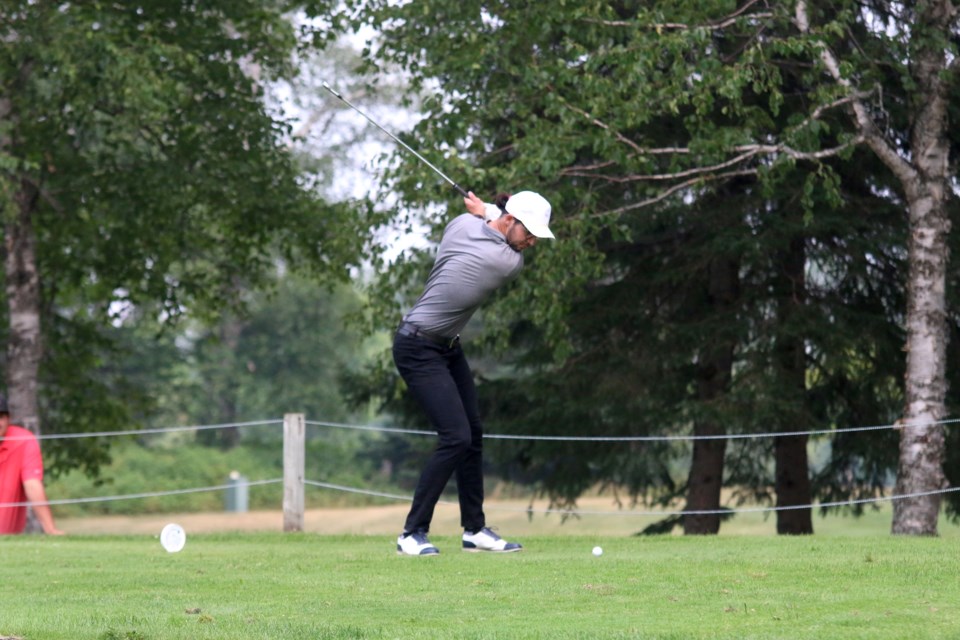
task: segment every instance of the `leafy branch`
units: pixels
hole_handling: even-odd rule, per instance
[[[698,25],[692,25],[684,23],[653,23],[645,25],[640,25],[659,32],[669,30],[677,31],[697,29],[720,30],[728,27],[736,23],[743,18],[754,19],[768,19],[774,17],[775,13],[769,12],[747,13],[748,9],[761,0],[749,0],[746,4],[723,18]],[[614,27],[636,27],[640,23],[636,21],[614,20],[584,19],[583,21],[588,23]]]
[[[855,117],[855,123],[866,143],[877,155],[904,183],[911,182],[916,176],[916,170],[897,153],[895,149],[886,142],[869,113],[860,93],[855,90],[850,80],[842,75],[839,62],[833,52],[821,41],[818,45],[820,59],[830,76],[849,93],[845,102],[850,104]],[[798,0],[795,9],[795,23],[800,32],[808,36],[811,32],[806,0]]]

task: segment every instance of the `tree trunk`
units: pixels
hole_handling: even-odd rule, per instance
[[[692,511],[710,511],[719,509],[724,467],[724,459],[727,443],[726,439],[694,440],[691,466],[689,477],[686,509]],[[697,374],[698,400],[705,406],[707,415],[712,413],[710,405],[728,393],[731,380],[735,339],[731,336],[710,342],[710,346],[702,351]],[[737,261],[717,260],[711,264],[708,295],[711,311],[718,313],[728,313],[736,302],[739,293],[738,266]],[[720,514],[684,515],[683,524],[685,535],[718,534],[720,527]],[[721,421],[709,417],[697,421],[694,426],[694,434],[698,436],[719,435],[726,433]]]
[[[775,447],[777,507],[784,507],[810,504],[811,498],[807,449],[807,436],[777,437]],[[777,511],[777,533],[792,535],[813,534],[811,507]]]
[[[11,420],[37,434],[41,434],[38,395],[38,376],[42,350],[40,319],[41,302],[36,250],[36,240],[32,222],[32,215],[38,199],[38,190],[26,180],[21,180],[15,196],[15,218],[5,225],[5,264],[9,327],[7,350],[7,372],[6,381]],[[35,532],[41,530],[31,510],[28,515],[27,532]]]
[[[688,488],[686,510],[691,511],[719,510],[726,445],[726,439],[698,440],[694,442],[691,467],[688,479]],[[720,527],[720,514],[695,514],[683,516],[684,535],[693,535],[718,534]],[[714,420],[703,420],[696,423],[694,433],[698,436],[723,434],[725,431],[721,422]]]
[[[777,339],[777,363],[782,375],[784,397],[791,401],[796,411],[780,414],[785,418],[780,431],[800,431],[806,426],[803,421],[791,420],[790,415],[801,417],[805,415],[806,375],[806,360],[803,336],[799,335],[794,320],[795,314],[805,305],[805,239],[801,235],[792,240],[787,254],[784,258],[782,278],[779,286],[779,316],[780,330]],[[778,507],[810,505],[811,498],[806,435],[775,438],[775,487]],[[810,507],[777,511],[777,534],[813,534],[811,511]]]
[[[8,369],[7,374],[8,398],[12,419],[36,434],[40,433],[39,409],[37,391],[38,370],[42,352],[40,325],[40,300],[39,277],[36,259],[36,243],[31,216],[37,197],[36,189],[24,182],[17,196],[17,218],[5,226],[6,272],[6,289],[10,327],[7,348]]]
[[[950,172],[948,139],[947,82],[951,82],[958,69],[946,56],[944,43],[935,34],[948,34],[957,11],[949,0],[932,0],[917,6],[914,59],[911,66],[922,100],[918,107],[911,134],[911,155],[917,171],[905,185],[910,221],[908,299],[904,422],[909,425],[901,431],[896,493],[900,495],[941,490],[946,484],[944,473],[945,443],[942,425],[930,424],[944,418],[947,388],[946,373],[946,274],[949,261],[948,236],[951,223],[947,211]],[[941,496],[937,494],[894,501],[893,534],[936,535]]]
[[[905,495],[939,490],[946,486],[943,464],[945,457],[945,441],[942,425],[934,424],[945,416],[946,376],[946,346],[947,342],[945,281],[948,259],[947,237],[950,226],[942,189],[935,189],[928,197],[918,199],[911,207],[910,269],[908,286],[906,400],[904,421],[907,426],[901,430],[896,495]],[[939,494],[894,501],[894,512],[891,531],[895,534],[936,535],[941,499]]]
[[[948,95],[960,66],[955,56],[947,57],[947,40],[958,12],[952,0],[932,0],[916,4],[910,27],[911,59],[909,69],[916,89],[909,95],[913,118],[910,134],[910,152],[907,158],[889,143],[863,103],[854,100],[850,107],[858,129],[866,142],[902,184],[910,221],[909,258],[905,391],[906,403],[903,419],[908,426],[901,431],[896,492],[900,495],[937,491],[944,487],[945,440],[941,425],[931,425],[945,416],[946,378],[946,273],[949,261],[947,238],[951,227],[946,207],[950,194]],[[894,501],[893,534],[936,535],[939,512],[940,494]],[[827,71],[842,85],[853,88],[849,79],[842,76],[836,56],[824,46],[819,53]],[[810,32],[806,0],[796,1],[796,22],[802,33]]]

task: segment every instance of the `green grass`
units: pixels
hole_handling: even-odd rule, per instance
[[[398,638],[736,638],[845,639],[960,638],[960,538],[912,538],[888,536],[800,537],[737,536],[700,538],[673,536],[645,537],[540,536],[523,539],[526,549],[520,554],[488,555],[460,553],[456,536],[435,536],[442,555],[423,559],[396,556],[391,537],[261,533],[192,535],[181,553],[167,554],[154,536],[11,537],[0,540],[0,637],[12,636],[29,640],[319,639]],[[599,543],[606,553],[597,559],[589,551]]]

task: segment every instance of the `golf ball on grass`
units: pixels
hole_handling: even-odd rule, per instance
[[[170,523],[165,526],[161,532],[160,537],[161,544],[165,550],[171,553],[178,552],[183,549],[186,540],[186,536],[185,532],[181,526],[174,523]]]
[[[597,557],[601,556],[603,553],[603,549],[599,546],[595,546],[592,550],[592,554]]]

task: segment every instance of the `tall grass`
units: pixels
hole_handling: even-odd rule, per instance
[[[396,557],[391,539],[377,537],[277,534],[211,534],[190,536],[182,553],[166,554],[155,536],[19,537],[0,539],[0,635],[36,640],[320,639],[453,638],[651,638],[930,639],[960,638],[960,538],[912,538],[884,536],[814,537],[640,537],[546,536],[523,539],[526,549],[519,554],[489,555],[461,553],[455,536],[435,536],[442,555],[430,559]],[[606,552],[595,558],[590,549],[599,543]]]

